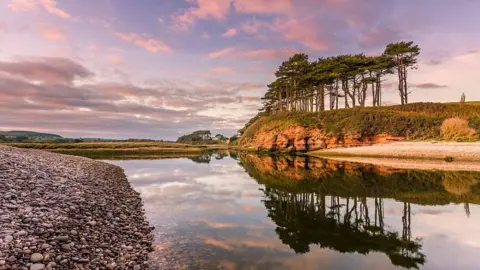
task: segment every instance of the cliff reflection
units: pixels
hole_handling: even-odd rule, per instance
[[[314,191],[331,196],[350,197],[391,198],[404,202],[408,202],[423,205],[444,205],[452,203],[471,203],[480,204],[480,173],[474,172],[426,171],[416,170],[396,169],[384,166],[376,166],[367,164],[348,162],[342,162],[309,157],[269,156],[261,156],[246,154],[240,154],[240,164],[245,168],[247,173],[261,184],[281,190],[292,192],[310,192]]]
[[[411,204],[434,205],[454,203],[464,203],[466,215],[469,215],[469,203],[480,203],[479,173],[402,170],[347,162],[337,162],[315,158],[299,157],[260,156],[245,154],[239,154],[241,164],[252,177],[265,186],[263,202],[271,219],[277,226],[275,230],[282,242],[298,253],[307,253],[311,244],[345,253],[354,253],[367,254],[371,252],[380,252],[386,254],[394,265],[409,268],[418,268],[425,263],[425,255],[421,252],[422,244],[421,239],[412,238],[411,227]],[[403,211],[401,219],[402,232],[384,227],[384,198],[391,198],[403,202]]]

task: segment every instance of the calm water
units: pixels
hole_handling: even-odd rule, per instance
[[[409,268],[432,269],[480,269],[480,174],[464,172],[432,172],[401,170],[350,163],[342,163],[318,159],[297,157],[270,157],[223,152],[223,153],[190,158],[107,161],[123,167],[134,188],[141,193],[149,220],[156,228],[156,250],[153,255],[159,269],[402,269]]]

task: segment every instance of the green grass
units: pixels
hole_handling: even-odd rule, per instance
[[[245,128],[240,143],[247,143],[252,140],[260,130],[266,132],[280,130],[291,127],[299,126],[311,128],[323,128],[329,136],[372,136],[383,133],[387,133],[394,136],[403,136],[410,140],[417,140],[436,139],[440,138],[440,127],[445,118],[458,117],[468,120],[470,126],[480,134],[480,102],[472,102],[470,103],[417,103],[401,106],[389,106],[377,108],[370,107],[362,108],[343,109],[316,113],[292,112],[264,116],[255,121],[251,121]]]

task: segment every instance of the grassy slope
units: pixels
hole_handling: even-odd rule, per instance
[[[327,134],[334,136],[350,136],[355,135],[370,136],[378,134],[385,133],[396,136],[404,136],[411,140],[434,139],[439,138],[440,134],[440,125],[445,119],[453,117],[459,117],[469,120],[469,125],[480,133],[480,102],[471,102],[467,103],[415,103],[403,106],[389,106],[378,108],[373,108],[369,107],[365,108],[344,109],[314,113],[284,113],[262,117],[246,128],[239,143],[247,143],[252,140],[260,129],[264,131],[280,130],[287,127],[300,126],[314,128],[322,128],[326,130]]]

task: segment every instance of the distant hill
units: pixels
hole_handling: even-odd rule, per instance
[[[62,138],[62,136],[54,134],[44,133],[35,132],[29,131],[0,131],[0,135],[3,135],[7,137],[18,137],[22,136],[32,138]]]

